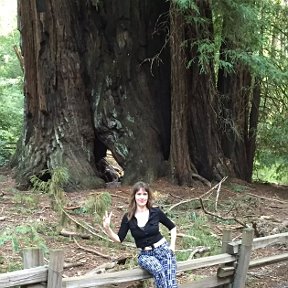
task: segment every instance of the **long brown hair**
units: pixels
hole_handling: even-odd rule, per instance
[[[136,206],[135,195],[142,187],[148,194],[148,200],[146,205],[149,210],[152,207],[153,203],[153,197],[152,192],[149,187],[147,183],[140,181],[136,183],[135,183],[132,189],[129,200],[129,203],[127,216],[128,220],[131,220],[133,216],[134,216],[136,211]]]

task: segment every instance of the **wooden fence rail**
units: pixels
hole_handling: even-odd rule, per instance
[[[231,242],[231,232],[225,231],[222,241],[222,253],[217,255],[179,262],[177,264],[177,272],[183,272],[218,265],[217,275],[211,277],[185,284],[180,285],[180,288],[199,288],[203,287],[207,288],[220,287],[244,288],[248,269],[280,262],[284,261],[288,261],[288,253],[283,253],[279,255],[266,257],[259,259],[250,261],[250,257],[251,251],[259,248],[263,248],[271,244],[282,242],[288,242],[288,233],[284,233],[273,235],[266,237],[253,239],[253,229],[246,228],[243,233],[242,242]],[[23,250],[24,270],[0,274],[0,287],[5,288],[24,285],[28,287],[38,288],[42,287],[49,288],[74,288],[102,287],[109,284],[120,283],[146,279],[152,277],[147,272],[140,268],[101,274],[66,278],[62,279],[64,260],[63,251],[59,250],[50,250],[49,266],[43,266],[43,253],[38,249],[32,248]]]

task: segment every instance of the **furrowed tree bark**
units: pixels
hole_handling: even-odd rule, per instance
[[[59,0],[55,1],[45,1],[45,5],[40,10],[35,1],[18,1],[20,16],[20,30],[22,38],[22,52],[24,57],[25,77],[25,123],[21,154],[18,157],[16,179],[20,185],[28,186],[30,176],[39,174],[40,170],[63,166],[68,168],[70,176],[69,187],[73,189],[77,186],[82,187],[98,187],[105,182],[97,176],[94,152],[95,148],[95,134],[91,110],[90,95],[86,89],[83,64],[81,55],[86,49],[82,36],[80,16],[82,11],[79,2]]]
[[[195,16],[195,11],[190,11],[182,12],[174,1],[172,5],[171,14],[171,52],[172,64],[171,68],[172,80],[172,121],[171,144],[171,173],[177,183],[193,185],[193,172],[209,180],[216,179],[220,179],[229,172],[226,160],[223,156],[217,131],[217,118],[214,110],[216,93],[215,84],[215,76],[213,70],[213,66],[211,60],[203,64],[201,72],[200,56],[198,50],[200,44],[194,44],[198,41],[211,38],[213,34],[211,7],[207,1],[196,1],[200,16],[206,19],[203,25],[199,25],[196,23],[187,22],[187,13]]]
[[[235,178],[236,177],[250,182],[252,178],[253,163],[256,147],[256,137],[260,100],[260,78],[259,73],[253,64],[253,55],[263,54],[263,52],[258,38],[259,34],[263,34],[262,30],[264,26],[260,25],[260,31],[256,32],[251,31],[251,24],[254,23],[254,19],[247,17],[243,11],[237,6],[228,5],[230,13],[224,13],[221,8],[216,13],[221,21],[221,37],[222,39],[219,53],[220,57],[219,59],[221,64],[218,73],[218,81],[217,85],[219,93],[218,102],[219,130],[221,134],[221,145],[225,156],[230,159]],[[239,28],[240,23],[247,20],[247,23]],[[226,66],[227,63],[233,64],[233,67]],[[259,11],[261,14],[261,7]],[[257,17],[264,17],[260,15]]]
[[[220,140],[217,129],[217,115],[215,109],[217,93],[216,89],[214,67],[212,57],[207,61],[201,59],[200,46],[208,40],[213,41],[213,31],[211,2],[197,0],[196,3],[199,10],[199,16],[203,17],[204,21],[202,25],[196,22],[190,28],[190,38],[192,41],[192,48],[188,58],[192,60],[191,69],[192,77],[190,83],[191,98],[190,108],[191,120],[189,132],[190,145],[190,153],[197,169],[199,174],[209,180],[215,179],[220,180],[225,176],[231,174],[227,160],[224,156],[220,144]],[[194,42],[200,42],[200,44],[193,43]]]
[[[98,164],[106,154],[107,149],[111,150],[114,157],[125,171],[123,182],[130,184],[141,179],[149,182],[164,174],[165,161],[169,158],[170,138],[170,74],[169,51],[166,47],[168,31],[168,3],[163,0],[149,1],[131,0],[115,1],[108,0],[98,1],[71,1],[57,0],[42,1],[28,0],[19,2],[20,29],[22,38],[22,52],[24,57],[26,105],[24,135],[21,148],[17,154],[16,178],[20,186],[28,186],[30,176],[39,174],[41,170],[58,166],[67,167],[71,176],[68,189],[97,187],[105,185]]]
[[[163,0],[151,1],[147,0],[119,1],[100,1],[98,9],[89,8],[86,23],[87,55],[87,61],[94,59],[93,63],[87,62],[87,82],[93,100],[93,118],[99,142],[111,151],[114,157],[123,168],[125,172],[122,182],[130,184],[141,179],[150,182],[162,175],[169,154],[170,138],[170,71],[169,50],[166,46],[167,42],[169,22],[168,16],[169,6],[167,2]]]
[[[226,157],[230,159],[236,177],[250,182],[252,181],[253,163],[256,147],[256,133],[258,120],[260,100],[260,88],[259,83],[255,82],[248,66],[242,63],[237,63],[235,66],[234,72],[229,74],[222,69],[219,70],[218,87],[220,98],[219,97],[220,105],[220,115],[222,119],[221,124],[222,139],[221,140],[223,151]],[[224,53],[219,53],[223,55]]]
[[[189,97],[188,83],[190,74],[186,69],[187,61],[185,50],[181,45],[184,41],[186,36],[185,33],[185,22],[184,15],[181,14],[176,3],[172,2],[170,11],[171,27],[170,43],[171,51],[171,94],[172,112],[171,127],[171,152],[170,156],[171,174],[173,181],[181,185],[187,184],[191,186],[194,181],[191,174],[198,173],[196,168],[191,160],[189,149],[188,128],[191,115],[188,113]]]

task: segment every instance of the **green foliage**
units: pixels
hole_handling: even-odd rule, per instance
[[[51,201],[52,209],[60,211],[62,210],[65,203],[65,196],[63,188],[66,183],[68,182],[69,178],[69,174],[67,168],[63,167],[57,167],[51,170],[47,169],[42,171],[39,176],[33,175],[30,179],[34,191],[41,191],[45,193],[48,193]],[[40,179],[45,175],[51,175],[51,178],[46,181]]]
[[[211,235],[211,230],[208,224],[208,219],[204,216],[199,215],[193,211],[185,211],[185,214],[178,218],[177,227],[185,227],[185,234],[188,236],[178,240],[179,244],[176,245],[181,247],[181,249],[190,249],[194,247],[202,246],[210,248],[208,255],[213,255],[219,252],[220,246],[219,240],[212,234]],[[188,259],[190,255],[191,251],[185,252],[177,252],[176,255],[178,261],[184,261]],[[193,225],[190,224],[193,223]]]
[[[50,181],[42,181],[40,177],[42,176],[49,171],[48,169],[46,170],[42,170],[39,176],[39,177],[35,175],[31,176],[30,181],[32,185],[33,191],[39,191],[45,193],[49,193],[50,189]]]
[[[17,57],[12,46],[16,45],[18,48],[19,42],[19,33],[16,31],[5,36],[0,36],[0,113],[0,165],[5,163],[9,159],[16,149],[16,144],[21,132],[23,121],[23,86],[23,74]]]
[[[259,132],[258,140],[261,144],[263,149],[273,150],[276,156],[288,155],[288,112],[286,115],[277,113],[274,114],[269,122],[269,120],[264,123],[260,123],[258,127],[260,134]],[[271,144],[270,139],[275,139]]]
[[[214,255],[219,252],[220,247],[220,243],[218,239],[211,232],[208,222],[208,218],[204,215],[200,215],[195,208],[199,208],[199,201],[191,201],[180,206],[176,207],[167,214],[177,225],[177,229],[179,234],[179,230],[187,236],[177,238],[177,248],[183,250],[188,250],[184,252],[180,251],[176,251],[176,256],[178,261],[183,261],[188,260],[191,253],[194,248],[201,246],[209,248],[209,251],[205,252],[205,255]],[[161,229],[161,233],[169,240],[167,229]]]
[[[9,259],[5,259],[7,263],[6,264],[3,258],[3,264],[5,264],[5,266],[1,267],[1,255],[0,257],[0,273],[4,273],[9,272],[22,270],[23,268],[23,267],[22,263],[12,261]],[[20,286],[15,286],[15,288],[20,288]]]
[[[13,46],[19,47],[19,32],[16,30],[11,33],[7,35],[0,35],[0,44],[1,42],[0,51],[0,56],[1,60],[0,65],[0,72],[1,78],[8,79],[17,79],[22,77],[23,75],[19,61],[16,55]]]
[[[17,191],[14,195],[12,199],[13,202],[17,204],[23,209],[29,209],[28,212],[37,208],[39,203],[39,195],[37,194],[26,194],[25,192],[21,191],[22,192]],[[16,208],[15,205],[14,208]]]
[[[22,249],[25,247],[32,247],[32,246],[41,248],[45,251],[47,251],[47,247],[43,238],[38,234],[37,229],[37,225],[20,225],[13,229],[11,228],[7,228],[3,230],[0,236],[0,246],[4,245],[6,243],[10,241],[13,252],[17,253]]]
[[[259,20],[259,6],[252,1],[232,0],[222,0],[220,1],[213,1],[213,11],[217,17],[221,17],[223,20],[223,24],[221,34],[222,41],[228,41],[230,45],[234,45],[234,48],[242,48],[241,52],[248,52],[248,47],[250,52],[259,49],[261,42],[261,34],[259,33],[261,24]]]
[[[229,183],[227,186],[233,191],[237,193],[243,193],[247,191],[248,187],[246,187],[246,186],[235,183]]]
[[[257,142],[258,151],[257,149],[256,154],[254,164],[254,172],[253,179],[257,180],[282,184],[288,184],[288,112],[288,80],[286,85],[272,85],[265,82],[266,89],[263,92],[263,97],[261,103],[261,117],[258,125]]]
[[[263,31],[262,35],[263,43],[263,57],[270,59],[261,67],[262,75],[262,96],[260,110],[260,120],[258,125],[257,142],[257,151],[254,164],[254,173],[253,178],[257,180],[281,183],[286,185],[288,182],[288,115],[288,64],[287,51],[288,45],[287,20],[288,6],[279,1],[263,1],[262,5],[263,11],[262,15]]]
[[[270,121],[262,122],[260,123],[258,128],[259,130],[257,142],[258,140],[259,149],[256,154],[256,158],[254,164],[254,179],[257,180],[265,181],[283,184],[288,184],[288,118],[281,114],[276,113],[271,119]]]
[[[112,202],[112,200],[111,196],[109,192],[103,192],[95,194],[94,194],[88,197],[88,198],[85,203],[84,207],[85,211],[86,211],[91,214],[94,215],[96,222],[97,220],[101,221],[101,220],[104,215],[105,211],[109,211],[109,208]]]
[[[190,11],[190,17],[192,17],[188,19],[193,19],[192,13],[191,12],[195,12],[196,15],[199,15],[199,9],[195,2],[196,1],[186,0],[176,0],[174,1],[177,5],[180,10],[185,11],[189,10]],[[196,20],[197,22],[197,18],[193,18]],[[188,15],[187,17],[189,17]]]
[[[46,253],[48,252],[48,248],[45,239],[40,234],[47,236],[47,230],[49,233],[49,229],[51,229],[51,225],[45,227],[41,222],[35,222],[37,223],[19,225],[15,227],[2,228],[0,236],[0,249],[4,244],[6,249],[12,250],[11,257],[3,259],[0,254],[0,273],[5,273],[11,271],[19,270],[23,269],[22,264],[20,260],[20,252],[25,248],[36,247],[42,249]],[[55,236],[55,233],[52,235]]]
[[[187,66],[198,64],[202,73],[210,72],[205,69],[210,62],[214,62],[214,70],[217,78],[218,69],[222,69],[226,73],[237,73],[237,68],[239,64],[248,69],[256,80],[255,84],[260,85],[261,97],[260,115],[257,136],[257,148],[254,169],[254,179],[259,179],[263,181],[271,181],[281,183],[287,183],[287,166],[288,110],[288,60],[287,56],[288,40],[287,21],[288,5],[282,1],[265,0],[261,1],[222,0],[212,2],[213,35],[207,34],[208,29],[202,29],[201,37],[196,38],[191,45],[197,47],[198,55],[189,61]],[[193,18],[186,17],[187,23],[209,25],[209,19],[195,20],[204,17],[195,12],[194,8]],[[189,8],[188,2],[196,3],[196,1],[178,1],[186,13]],[[184,43],[188,48],[188,43]]]

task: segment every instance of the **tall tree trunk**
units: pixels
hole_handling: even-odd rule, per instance
[[[62,166],[68,168],[70,176],[69,186],[73,189],[77,186],[88,187],[97,187],[105,182],[97,176],[94,153],[95,134],[91,112],[90,93],[86,90],[82,54],[86,49],[82,36],[80,16],[82,12],[81,7],[77,1],[68,1],[60,0],[45,1],[45,6],[41,7],[37,6],[35,1],[19,1],[20,21],[20,30],[22,38],[22,50],[24,58],[25,76],[25,128],[21,153],[18,164],[16,178],[20,184],[26,185],[31,175],[38,175],[42,169],[52,169],[57,166]]]
[[[107,148],[111,150],[114,157],[124,170],[123,182],[128,184],[141,179],[149,182],[158,178],[163,172],[164,162],[168,159],[170,142],[170,74],[169,51],[166,47],[169,27],[168,17],[169,5],[165,0],[129,0],[117,1],[108,0],[100,2],[98,10],[89,8],[85,19],[87,28],[86,33],[87,59],[87,82],[93,101],[93,115],[97,136],[102,144]]]
[[[221,69],[219,70],[218,87],[220,95],[220,106],[222,121],[221,125],[222,137],[222,146],[225,156],[231,160],[235,175],[235,176],[247,181],[251,181],[252,176],[254,153],[255,155],[256,128],[257,128],[260,99],[260,95],[259,84],[253,84],[252,77],[248,67],[243,64],[238,63],[235,68],[235,72],[228,74]]]
[[[184,17],[180,12],[176,3],[172,3],[170,11],[171,27],[170,37],[171,57],[171,100],[172,104],[171,135],[171,152],[170,156],[171,174],[173,181],[181,185],[187,184],[192,186],[193,180],[192,174],[198,173],[196,168],[191,160],[189,148],[188,129],[190,120],[189,107],[189,96],[188,83],[190,74],[186,68],[187,63],[186,50],[180,45],[186,40],[185,29],[186,24]]]
[[[208,1],[196,1],[199,12],[198,17],[202,17],[206,20],[202,26],[195,23],[187,23],[187,13],[196,17],[195,11],[187,11],[184,13],[178,8],[176,3],[173,4],[171,11],[171,48],[172,66],[171,70],[172,78],[172,116],[171,149],[171,172],[176,182],[180,184],[185,184],[192,185],[193,181],[192,178],[199,175],[210,180],[214,178],[218,179],[228,173],[226,163],[221,151],[220,143],[216,128],[216,122],[217,118],[213,109],[216,95],[213,65],[211,61],[205,62],[202,73],[200,64],[199,45],[196,41],[200,42],[205,39],[209,39],[213,36],[211,8]],[[190,62],[189,68],[187,68],[189,60]]]
[[[70,175],[70,187],[96,187],[105,184],[96,165],[106,154],[106,150],[110,149],[114,156],[125,172],[123,182],[131,183],[139,179],[151,181],[162,175],[164,162],[168,159],[170,142],[170,66],[168,49],[165,49],[168,27],[168,19],[164,17],[169,8],[168,3],[163,0],[150,1],[146,0],[100,1],[72,1],[56,0],[44,1],[27,0],[19,1],[20,23],[25,70],[25,95],[26,99],[25,128],[21,152],[18,158],[16,178],[19,183],[27,185],[32,174],[38,175],[41,170],[58,166],[68,167]]]
[[[220,61],[231,63],[233,64],[233,71],[227,71],[222,67],[218,70],[219,111],[221,142],[222,148],[225,155],[230,160],[236,177],[251,182],[253,169],[253,163],[256,147],[256,135],[259,111],[260,99],[260,78],[254,75],[249,62],[245,61],[245,57],[239,56],[239,51],[243,51],[244,55],[247,53],[247,58],[254,53],[263,53],[255,43],[256,38],[252,31],[249,30],[252,34],[247,36],[247,30],[251,28],[251,23],[254,23],[254,19],[250,18],[246,19],[246,14],[236,5],[231,5],[230,16],[224,13],[221,17],[223,21],[222,30],[222,43],[220,49]],[[256,3],[247,1],[248,8],[251,3],[250,10],[255,9]],[[248,20],[240,30],[238,26],[244,20]],[[246,40],[242,38],[248,36]],[[259,33],[263,34],[263,30]],[[258,16],[263,17],[263,15]]]
[[[259,111],[261,95],[261,82],[260,80],[257,76],[256,79],[254,79],[252,95],[251,102],[249,125],[248,141],[247,146],[247,151],[248,173],[248,182],[252,181],[253,169],[254,160],[256,149],[256,142],[257,130],[259,115]]]

